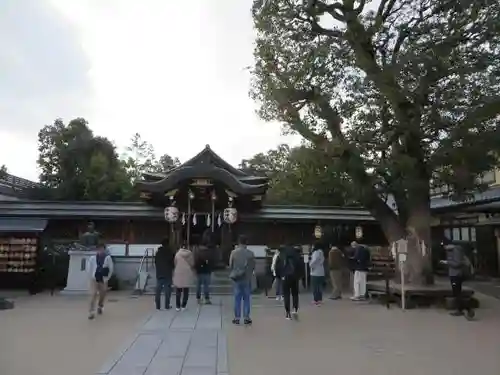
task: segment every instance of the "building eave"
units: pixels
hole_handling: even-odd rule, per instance
[[[71,218],[82,219],[121,219],[136,219],[140,218],[147,219],[163,219],[163,209],[151,206],[142,202],[121,203],[105,202],[74,202],[40,201],[5,201],[0,203],[0,217],[33,217],[59,219]],[[367,211],[361,208],[318,207],[302,206],[265,206],[253,213],[241,213],[241,220],[314,220],[319,221],[336,220],[359,221],[372,221],[376,220]]]

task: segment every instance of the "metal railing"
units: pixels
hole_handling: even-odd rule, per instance
[[[153,248],[146,248],[144,254],[141,259],[138,270],[137,274],[136,283],[136,289],[141,291],[145,288],[147,281],[147,277],[143,284],[145,285],[141,285],[141,278],[140,276],[142,272],[144,267],[146,272],[149,272],[149,268],[154,266],[154,261],[155,249]],[[151,253],[151,256],[148,255]]]

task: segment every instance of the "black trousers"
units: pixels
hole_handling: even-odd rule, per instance
[[[283,286],[284,304],[286,313],[290,313],[290,299],[292,299],[292,304],[294,309],[298,310],[299,304],[299,289],[298,285],[299,281],[297,278],[285,278],[283,281]]]
[[[462,290],[463,278],[460,276],[450,276],[450,280],[452,291],[453,296],[455,300],[455,307],[457,311],[463,311],[466,307],[463,300],[462,295]]]
[[[176,288],[176,308],[185,308],[187,304],[189,295],[189,288]],[[181,302],[181,298],[182,296],[182,300]]]

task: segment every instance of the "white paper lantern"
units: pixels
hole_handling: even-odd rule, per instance
[[[164,212],[164,216],[166,221],[172,223],[177,221],[179,217],[179,211],[177,207],[173,206],[169,206],[165,208]]]
[[[237,220],[237,212],[236,208],[230,207],[225,209],[224,208],[223,217],[224,221],[227,223],[232,224],[236,222]]]
[[[317,239],[321,238],[323,234],[323,233],[322,229],[320,225],[316,225],[314,229],[314,237]]]
[[[360,240],[363,236],[363,228],[361,226],[357,226],[355,229],[355,235],[356,239]]]

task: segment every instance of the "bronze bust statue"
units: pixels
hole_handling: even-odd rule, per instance
[[[95,226],[93,222],[89,222],[87,231],[81,236],[80,241],[80,245],[86,249],[87,250],[93,250],[98,246],[100,238],[100,234],[95,230]]]

